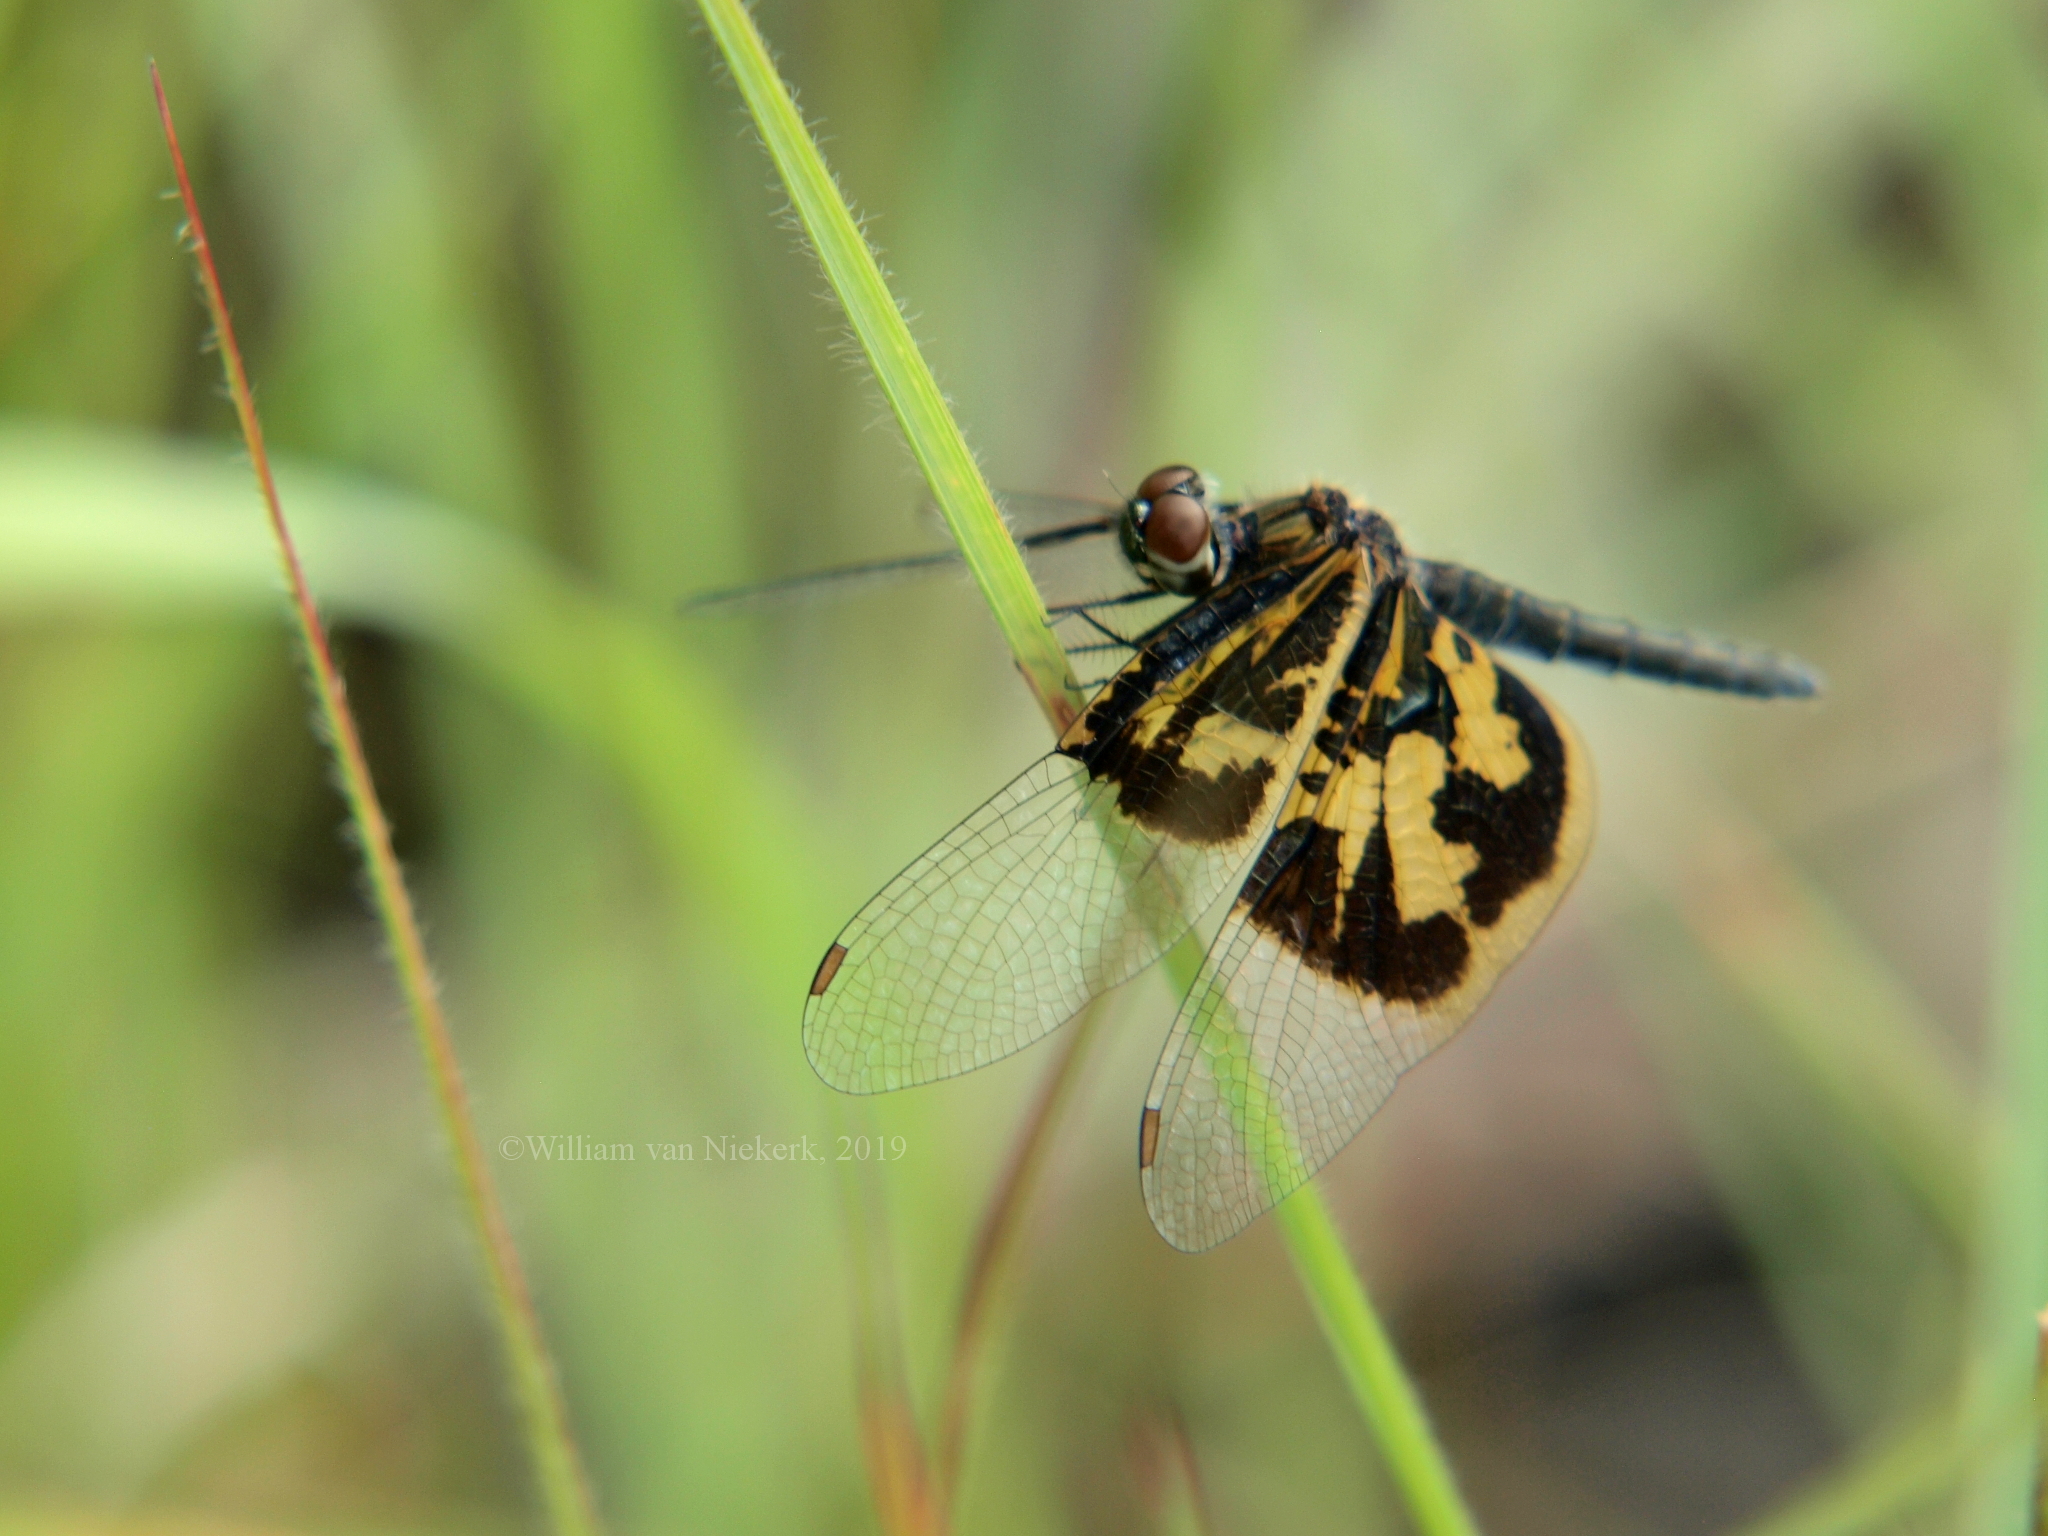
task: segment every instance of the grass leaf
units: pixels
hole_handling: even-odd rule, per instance
[[[701,8],[779,172],[804,228],[974,579],[996,618],[1001,633],[1056,729],[1063,729],[1082,703],[1063,650],[1051,632],[1041,600],[995,505],[992,494],[916,343],[867,242],[813,141],[746,8],[736,0],[703,0]]]
[[[2027,564],[2032,595],[2012,700],[2003,917],[1984,1079],[1988,1103],[1981,1143],[1983,1182],[1978,1216],[1960,1434],[1967,1439],[2035,1397],[2037,1391],[2040,1311],[2048,1301],[2048,941],[2048,681],[2048,483],[2038,490],[2026,540],[2015,556]],[[2018,1444],[1988,1467],[1974,1490],[1961,1530],[1991,1536],[2041,1529],[2040,1511],[2023,1512],[2037,1495],[2036,1450]]]
[[[392,845],[390,827],[375,788],[352,711],[279,497],[251,390],[160,75],[152,61],[151,82],[186,214],[187,227],[232,402],[251,458],[306,655],[323,733],[332,751],[365,864],[374,908],[386,935],[479,1248],[535,1471],[554,1530],[561,1536],[594,1536],[601,1526],[531,1291],[476,1125],[419,923]]]
[[[1028,572],[874,258],[741,0],[700,0],[700,7],[778,168],[811,242],[1001,631],[1056,730],[1065,728],[1081,702]],[[1327,1209],[1312,1186],[1304,1186],[1277,1215],[1302,1280],[1342,1370],[1366,1415],[1418,1528],[1430,1536],[1467,1536],[1476,1529],[1432,1430],[1352,1267]]]

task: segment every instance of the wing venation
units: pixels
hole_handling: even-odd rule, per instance
[[[1230,872],[1215,859],[1152,836],[1114,811],[1116,786],[1092,781],[1079,761],[1054,753],[1033,766],[899,875],[858,914],[838,938],[842,956],[806,1009],[803,1041],[814,1067],[833,1087],[865,1094],[961,1074],[1023,1048],[1069,1018],[1093,996],[1130,978],[1187,930],[1186,908],[1207,906],[1225,888]]]
[[[961,1074],[1019,1050],[1065,1022],[1093,997],[1135,975],[1178,939],[1243,870],[1292,784],[1313,726],[1362,622],[1355,556],[1329,551],[1225,633],[1193,637],[1169,625],[1117,676],[1051,756],[1034,765],[889,883],[847,926],[818,972],[805,1012],[804,1042],[813,1066],[828,1083],[849,1092],[877,1092]]]
[[[1355,654],[1326,710],[1339,726],[1320,729],[1296,785],[1177,1018],[1147,1096],[1144,1192],[1155,1225],[1174,1246],[1196,1251],[1223,1241],[1304,1182],[1357,1134],[1407,1070],[1458,1032],[1554,909],[1583,860],[1593,821],[1593,784],[1586,754],[1566,720],[1410,591],[1383,633],[1385,649]]]

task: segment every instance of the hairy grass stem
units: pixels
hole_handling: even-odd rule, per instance
[[[304,648],[321,727],[331,750],[365,865],[373,906],[386,935],[480,1252],[530,1454],[553,1530],[560,1536],[595,1536],[601,1524],[535,1303],[477,1129],[440,995],[342,679],[277,492],[252,392],[160,74],[151,61],[151,83],[186,215],[186,227],[231,400],[248,449]]]
[[[1071,721],[1080,703],[1065,656],[1022,559],[865,238],[808,131],[751,17],[740,0],[700,0],[700,8],[782,178],[809,239],[1002,633],[1056,732]],[[1467,1536],[1477,1529],[1412,1385],[1408,1382],[1317,1190],[1306,1184],[1281,1207],[1277,1219],[1331,1348],[1376,1437],[1416,1526],[1427,1536]]]

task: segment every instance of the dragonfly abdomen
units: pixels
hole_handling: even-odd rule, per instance
[[[1543,599],[1456,564],[1410,560],[1411,573],[1433,608],[1483,644],[1674,684],[1757,697],[1805,697],[1817,694],[1823,683],[1818,673],[1796,658],[1707,636],[1643,627],[1627,620],[1589,615],[1570,605]]]

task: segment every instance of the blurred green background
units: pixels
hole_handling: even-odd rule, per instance
[[[838,924],[896,869],[1047,745],[973,590],[956,580],[734,620],[678,620],[686,592],[933,545],[916,481],[703,35],[668,0],[0,0],[0,1529],[498,1533],[538,1527],[447,1164],[298,676],[267,539],[191,285],[143,62],[162,63],[285,483],[435,948],[485,1135],[497,1161],[609,1519],[620,1533],[872,1530],[853,1403],[853,1286],[835,1168],[707,1162],[704,1138],[902,1136],[884,1181],[912,1380],[930,1408],[972,1229],[1049,1047],[959,1082],[853,1105],[816,1083],[797,1041],[803,985]],[[1603,778],[1602,828],[1578,890],[1464,1037],[1417,1073],[1323,1180],[1489,1531],[1583,1533],[1726,1530],[1931,1409],[1952,1373],[1969,1199],[1970,1076],[1996,923],[2004,698],[2022,581],[2010,557],[2033,478],[2048,13],[1986,0],[1374,0],[763,0],[755,12],[879,246],[994,484],[1091,496],[1181,458],[1254,495],[1325,477],[1374,496],[1414,547],[1594,608],[1798,649],[1831,675],[1823,704],[1776,708],[1529,668],[1584,729]],[[1270,1229],[1185,1259],[1151,1233],[1131,1162],[1136,1113],[1173,1001],[1153,977],[1125,988],[1033,1205],[967,1458],[964,1531],[1401,1531],[1401,1517]],[[695,1144],[693,1163],[549,1162],[528,1137]]]

